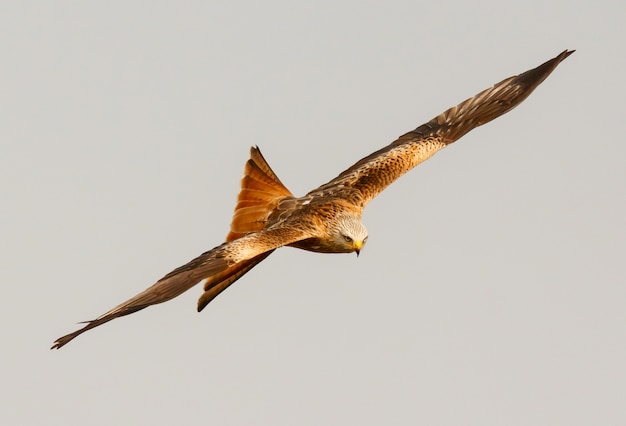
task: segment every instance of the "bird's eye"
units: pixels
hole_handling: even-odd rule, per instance
[[[351,237],[344,235],[344,240],[345,238],[346,242],[351,243],[353,242],[353,239]]]

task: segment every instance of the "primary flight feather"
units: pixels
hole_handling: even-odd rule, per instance
[[[198,302],[198,312],[224,290],[278,248],[288,246],[321,253],[359,253],[367,240],[367,230],[361,222],[363,208],[384,189],[402,175],[446,146],[454,142],[471,130],[494,119],[519,105],[558,65],[574,51],[565,51],[536,68],[504,80],[440,114],[428,122],[401,136],[394,142],[362,159],[329,182],[298,198],[287,189],[272,170],[257,147],[251,147],[250,158],[245,166],[241,187],[230,230],[225,242],[167,274],[152,286],[97,318],[87,322],[83,328],[57,339],[51,349],[59,349],[82,333],[119,317],[131,314],[152,305],[172,299],[199,283],[204,281],[204,291]]]

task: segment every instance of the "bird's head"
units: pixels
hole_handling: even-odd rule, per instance
[[[358,217],[352,216],[344,216],[339,219],[333,230],[333,236],[338,252],[343,252],[347,253],[356,252],[357,257],[367,240],[368,236],[367,230]]]

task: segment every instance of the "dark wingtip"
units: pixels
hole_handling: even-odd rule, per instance
[[[560,54],[537,67],[521,74],[516,77],[516,82],[523,84],[527,84],[532,88],[529,93],[547,78],[558,65],[576,50],[564,50]]]
[[[566,49],[553,59],[554,60],[558,63],[557,64],[561,62],[575,52],[577,50],[568,50]]]
[[[79,324],[86,324],[84,327],[71,333],[57,339],[54,343],[50,350],[59,349],[64,346],[75,338],[81,334],[98,325],[97,320],[93,320],[91,321],[87,321],[79,322]]]
[[[123,316],[141,309],[144,307],[139,307],[139,309],[132,310],[128,312],[122,314],[110,315],[104,316],[94,320],[80,322],[79,324],[85,324],[85,326],[71,333],[61,337],[56,340],[53,345],[50,349],[59,349],[80,335],[90,330],[114,319],[120,316]]]
[[[58,338],[50,348],[50,350],[57,350],[64,346],[65,345],[75,338],[79,333],[72,333],[72,334],[64,336],[60,338]]]

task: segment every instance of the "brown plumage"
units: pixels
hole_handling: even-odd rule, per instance
[[[320,253],[359,253],[367,239],[367,232],[361,221],[361,214],[365,206],[384,189],[402,175],[446,146],[454,142],[471,130],[494,119],[519,105],[572,51],[566,51],[536,68],[503,81],[435,117],[428,122],[401,136],[394,142],[362,159],[329,182],[299,198],[294,197],[273,172],[257,147],[251,148],[250,157],[245,167],[241,187],[230,230],[225,242],[166,275],[149,288],[92,321],[88,321],[84,327],[55,341],[52,349],[60,348],[82,333],[118,317],[128,315],[154,304],[161,303],[176,297],[200,282],[204,282],[204,291],[198,302],[198,312],[230,285],[281,246],[290,246]]]

